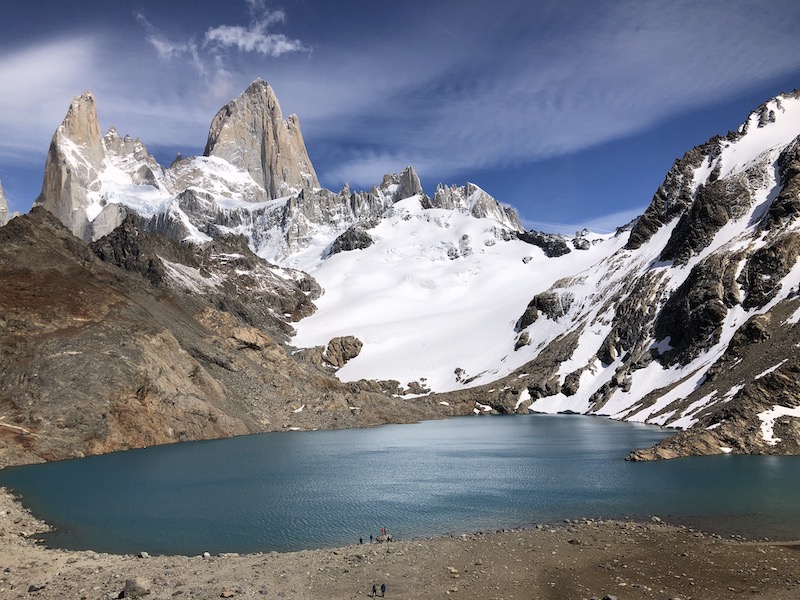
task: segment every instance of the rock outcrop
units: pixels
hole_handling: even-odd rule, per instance
[[[358,225],[353,225],[335,239],[331,245],[327,255],[337,254],[341,252],[364,249],[372,245],[374,242],[372,238],[362,226]]]
[[[518,232],[523,232],[524,230],[514,209],[501,204],[486,192],[474,184],[468,183],[464,186],[445,186],[441,184],[437,187],[431,202],[432,207],[456,210],[468,213],[477,218],[490,218]]]
[[[518,234],[519,239],[526,242],[541,248],[547,257],[553,258],[565,255],[572,251],[563,236],[535,231],[523,231]]]
[[[297,117],[292,114],[287,120],[283,119],[278,101],[270,85],[259,78],[249,86],[245,92],[222,108],[212,120],[204,155],[222,158],[245,171],[273,198],[290,195],[302,189],[318,188],[319,184],[315,171],[307,153]]]
[[[358,356],[364,344],[357,338],[353,336],[344,336],[331,339],[327,346],[323,355],[323,359],[334,367],[341,368],[350,360]]]

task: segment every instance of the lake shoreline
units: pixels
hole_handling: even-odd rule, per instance
[[[152,556],[122,555],[45,548],[35,540],[48,526],[34,517],[10,491],[0,487],[0,598],[117,598],[129,584],[127,597],[135,597],[136,585],[150,592],[148,598],[354,598],[367,597],[373,584],[386,583],[389,598],[535,598],[549,599],[602,597],[607,594],[627,599],[672,598],[729,599],[733,590],[753,598],[781,600],[796,597],[800,590],[800,542],[760,542],[727,540],[690,529],[657,522],[597,521],[588,519],[509,530],[282,553],[226,554],[211,556]]]

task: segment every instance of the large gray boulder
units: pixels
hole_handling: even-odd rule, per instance
[[[324,353],[323,358],[326,362],[338,368],[342,367],[350,360],[358,356],[363,345],[361,341],[353,336],[344,336],[331,339]]]

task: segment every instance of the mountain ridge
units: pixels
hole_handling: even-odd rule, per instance
[[[296,355],[347,385],[395,398],[391,420],[422,399],[443,414],[537,412],[575,412],[686,429],[655,449],[631,454],[638,460],[695,454],[800,452],[797,398],[792,375],[798,368],[800,281],[800,92],[779,95],[753,111],[738,130],[691,149],[673,164],[643,215],[614,234],[598,235],[585,230],[568,237],[525,231],[516,213],[476,186],[438,186],[432,198],[426,195],[413,168],[389,175],[367,192],[320,189],[295,119],[283,120],[272,87],[259,79],[212,119],[205,156],[181,159],[161,168],[138,140],[111,132],[100,138],[92,95],[77,97],[53,138],[39,204],[46,207],[84,240],[114,239],[116,227],[133,228],[187,247],[181,260],[131,258],[109,250],[110,261],[147,277],[154,286],[167,278],[221,306],[232,306],[237,319],[257,319],[247,326],[268,327],[277,343],[297,346]],[[306,287],[302,312],[263,312],[258,306],[281,305],[296,292],[259,296],[259,278],[270,280],[272,268]],[[239,275],[224,274],[207,249],[226,239],[240,240],[220,255],[248,255]],[[272,159],[283,144],[294,158],[290,169]],[[252,307],[230,302],[243,291]],[[242,112],[254,126],[241,128]]]

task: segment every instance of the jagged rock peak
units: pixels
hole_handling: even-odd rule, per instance
[[[423,193],[423,191],[420,180],[413,167],[408,166],[400,173],[386,174],[380,186],[381,190],[385,190],[391,194],[393,201],[399,200]]]
[[[82,95],[74,97],[64,120],[57,133],[62,135],[77,145],[81,147],[83,155],[97,166],[104,158],[99,122],[97,116],[95,99],[90,91],[85,91]]]
[[[5,198],[3,192],[2,185],[0,182],[0,226],[4,225],[8,222],[9,218],[9,212],[7,202]]]
[[[86,240],[91,239],[91,229],[85,210],[91,203],[90,195],[101,190],[98,174],[105,156],[96,109],[94,96],[88,91],[73,99],[65,117],[53,136],[47,156],[41,194],[34,203],[43,207],[58,218],[76,236]]]
[[[745,135],[750,131],[752,127],[762,128],[779,120],[782,112],[784,112],[784,102],[795,100],[800,98],[800,90],[794,90],[791,92],[781,94],[764,103],[753,111],[748,118],[739,128],[736,135]]]
[[[432,203],[433,207],[454,210],[460,210],[479,218],[491,218],[516,231],[523,232],[524,229],[515,210],[508,206],[503,205],[490,195],[473,183],[468,183],[464,186],[446,186],[439,184],[436,189]]]
[[[262,79],[257,79],[238,97],[220,109],[212,120],[204,153],[208,157],[219,157],[248,172],[256,183],[263,187],[271,198],[282,197],[303,189],[320,187],[317,176],[307,153],[297,117],[292,115],[284,121],[276,95],[270,85]]]

